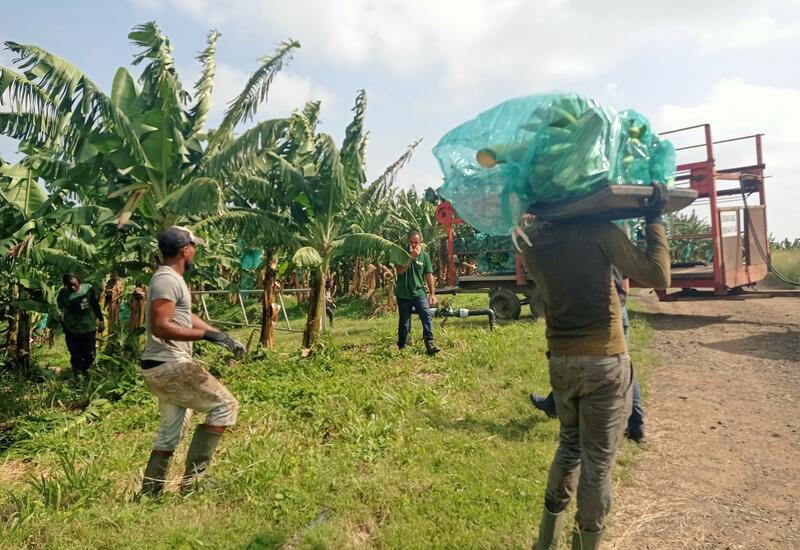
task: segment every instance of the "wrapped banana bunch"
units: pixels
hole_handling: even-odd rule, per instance
[[[675,159],[673,146],[653,133],[646,118],[632,110],[619,113],[593,100],[577,94],[556,93],[529,96],[506,101],[448,132],[433,149],[444,175],[445,183],[437,192],[451,202],[460,216],[480,231],[494,235],[507,235],[517,226],[523,213],[538,206],[545,212],[549,206],[562,205],[590,195],[606,187],[622,184],[670,183],[674,179]]]

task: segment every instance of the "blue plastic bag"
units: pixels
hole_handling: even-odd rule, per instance
[[[559,202],[584,195],[609,184],[666,181],[674,176],[674,151],[669,143],[653,135],[645,118],[633,111],[626,111],[623,118],[610,108],[578,94],[552,93],[527,96],[506,101],[448,132],[433,149],[445,177],[445,183],[437,192],[451,202],[460,216],[479,231],[493,235],[508,235],[518,224],[521,217],[531,204]]]

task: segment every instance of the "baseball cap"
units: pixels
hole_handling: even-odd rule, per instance
[[[178,226],[174,226],[166,229],[161,232],[158,237],[158,246],[160,251],[164,254],[169,256],[177,254],[183,247],[190,244],[201,245],[205,243],[204,239],[196,236],[192,231],[187,228]]]

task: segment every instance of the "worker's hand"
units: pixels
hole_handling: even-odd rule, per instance
[[[219,331],[206,330],[204,334],[203,339],[226,348],[232,352],[237,359],[239,359],[245,355],[246,349],[244,345],[226,333]]]
[[[437,299],[435,295],[430,295],[428,299],[429,305],[431,307],[436,307],[437,303]]]
[[[661,215],[669,200],[669,189],[665,184],[657,183],[652,183],[653,193],[651,197],[644,198],[641,205],[646,209],[645,220],[647,224],[658,223],[663,223]]]
[[[98,322],[97,328],[97,332],[99,333],[103,333],[105,330],[105,325],[103,321],[102,320]]]

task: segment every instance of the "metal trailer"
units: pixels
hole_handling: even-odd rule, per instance
[[[711,231],[705,234],[673,236],[673,240],[688,240],[711,239],[713,255],[710,263],[686,266],[673,265],[671,289],[656,291],[660,300],[665,301],[703,297],[738,297],[755,295],[753,291],[746,290],[765,278],[770,268],[770,256],[766,210],[764,163],[762,149],[762,133],[713,142],[710,124],[702,124],[661,133],[675,142],[697,141],[696,134],[702,134],[702,142],[675,147],[682,159],[699,152],[699,158],[677,165],[676,186],[694,189],[699,193],[693,207],[707,208]],[[723,154],[733,152],[738,156],[744,149],[752,157],[750,163],[718,169],[715,156],[715,145]],[[779,291],[775,292],[759,292],[760,297],[770,297],[774,295],[798,295],[797,291]]]
[[[699,150],[701,158],[678,164],[676,172],[676,188],[696,190],[698,196],[692,207],[708,208],[711,232],[703,234],[673,236],[671,240],[684,241],[710,239],[712,244],[712,259],[709,264],[673,265],[670,289],[655,290],[661,301],[687,300],[705,298],[723,298],[740,299],[748,297],[800,296],[798,290],[754,291],[755,283],[764,279],[770,270],[770,255],[766,211],[764,163],[762,149],[762,133],[713,142],[710,124],[702,124],[661,133],[673,140],[692,139],[696,133],[702,133],[702,142],[675,148],[683,158]],[[454,262],[453,225],[464,223],[448,201],[442,201],[436,211],[436,219],[447,231],[448,246],[447,287],[437,290],[438,293],[487,292],[490,297],[490,307],[496,311],[498,319],[517,319],[523,304],[530,304],[534,318],[544,315],[532,280],[527,276],[517,255],[515,273],[506,275],[481,275],[457,277]],[[730,147],[751,147],[752,162],[737,166],[716,168],[714,145]],[[635,280],[630,286],[641,287]]]
[[[521,259],[515,250],[491,251],[492,252],[510,252],[515,254],[515,272],[507,274],[495,274],[464,276],[457,277],[455,261],[453,225],[465,223],[457,214],[449,201],[442,201],[437,208],[435,214],[436,220],[446,229],[448,260],[447,265],[446,286],[437,289],[437,294],[480,293],[486,293],[489,297],[489,308],[495,311],[496,318],[502,320],[519,319],[523,305],[529,305],[532,317],[536,319],[545,314],[533,282],[524,270]]]

